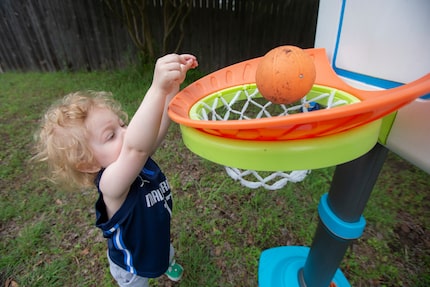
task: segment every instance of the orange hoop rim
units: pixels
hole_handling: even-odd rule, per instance
[[[169,104],[169,115],[172,120],[180,124],[214,134],[223,135],[228,134],[234,139],[235,130],[272,129],[281,129],[293,131],[298,130],[307,131],[298,136],[292,135],[290,139],[295,139],[324,136],[344,131],[376,120],[397,110],[417,98],[430,92],[430,73],[415,81],[393,89],[377,91],[366,91],[357,89],[347,84],[335,73],[330,64],[323,48],[304,50],[314,59],[316,70],[316,79],[315,84],[346,92],[361,100],[361,102],[351,105],[347,105],[328,110],[320,110],[309,113],[302,113],[285,116],[251,120],[205,121],[190,118],[190,110],[192,106],[205,97],[220,90],[235,86],[255,83],[255,72],[261,57],[245,61],[219,70],[204,77],[193,83],[178,93]]]

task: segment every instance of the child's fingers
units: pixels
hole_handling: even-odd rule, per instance
[[[161,65],[165,65],[165,68],[169,70],[178,70],[184,72],[188,71],[190,68],[194,68],[198,66],[198,64],[197,60],[195,56],[190,54],[183,54],[179,55],[175,54],[169,54],[159,59],[159,64]]]
[[[196,60],[196,57],[194,55],[188,54],[183,54],[179,55],[179,56],[183,62],[188,62],[190,60]]]
[[[191,64],[190,68],[196,68],[198,66],[198,62],[197,59],[191,59],[188,61],[192,63]]]
[[[179,55],[175,54],[169,54],[157,60],[154,76],[154,83],[157,83],[162,86],[167,85],[172,81],[177,84],[177,83],[181,83],[184,81],[186,74],[189,69],[197,67],[198,63],[195,56],[188,54],[183,54]]]
[[[181,64],[181,68],[182,72],[186,72],[185,73],[189,70],[197,67],[198,66],[198,62],[196,60],[190,59],[185,63],[187,64]]]
[[[181,56],[180,54],[181,63],[187,67],[187,71],[190,68],[194,68],[198,66],[198,64],[197,60],[195,56],[190,54],[182,54]]]

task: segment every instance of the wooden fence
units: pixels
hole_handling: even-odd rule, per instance
[[[137,51],[127,31],[119,19],[101,0],[0,0],[0,72],[11,71],[30,71],[85,70],[110,69],[124,66],[137,59]],[[263,55],[272,48],[281,45],[290,44],[304,48],[313,47],[319,0],[194,0],[192,8],[184,26],[185,37],[178,52],[194,53],[199,59],[200,67],[206,73],[240,61]],[[143,0],[152,5],[149,22],[156,42],[162,41],[163,30],[161,21],[163,10],[159,0]]]

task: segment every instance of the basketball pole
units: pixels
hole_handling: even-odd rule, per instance
[[[327,196],[321,199],[327,201],[325,205],[321,203],[319,208],[320,218],[319,224],[304,267],[299,273],[300,286],[315,287],[328,287],[347,250],[352,241],[361,236],[362,230],[356,230],[365,226],[358,223],[363,219],[362,214],[381,170],[387,155],[388,150],[378,142],[373,149],[366,154],[356,159],[337,166],[335,171],[330,189]],[[325,213],[324,208],[331,208],[331,216],[338,217],[331,221]]]

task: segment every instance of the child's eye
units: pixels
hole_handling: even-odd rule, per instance
[[[115,137],[115,133],[110,133],[107,138],[107,140],[113,139]]]

